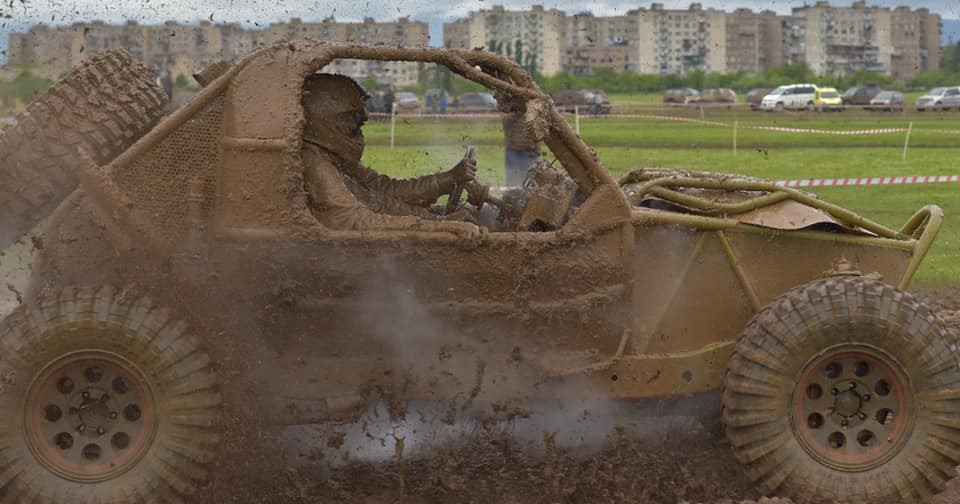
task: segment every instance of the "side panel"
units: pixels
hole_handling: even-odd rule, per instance
[[[726,232],[727,236],[742,265],[746,277],[756,293],[761,304],[765,305],[788,290],[800,284],[820,278],[834,270],[841,259],[849,262],[852,269],[866,275],[879,275],[885,282],[896,285],[902,276],[911,257],[911,252],[907,250],[844,241],[832,233],[818,233],[818,238],[798,237],[788,232],[771,231],[767,233]]]
[[[637,273],[635,310],[634,351],[638,354],[655,354],[693,351],[712,343],[728,340],[739,332],[753,314],[749,300],[741,288],[724,252],[716,232],[707,232],[673,226],[653,226],[636,229],[637,248],[635,266]]]
[[[900,279],[911,256],[910,250],[864,243],[849,235],[820,232],[796,232],[769,230],[753,227],[736,227],[723,230],[703,230],[677,225],[636,225],[636,235],[633,335],[623,357],[616,364],[593,373],[593,379],[615,397],[662,397],[708,391],[720,385],[728,357],[738,336],[754,314],[779,296],[797,286],[833,273],[841,259],[849,263],[851,272],[879,276],[891,283]]]
[[[243,345],[246,337],[260,341],[256,354],[263,367],[275,370],[271,380],[253,378],[269,396],[282,403],[376,394],[407,398],[454,398],[491,401],[549,394],[546,390],[557,379],[583,374],[582,370],[614,356],[628,333],[630,291],[620,228],[589,239],[565,240],[546,234],[499,235],[480,246],[399,233],[390,238],[365,239],[361,233],[353,239],[306,243],[281,241],[226,244],[207,265],[221,279],[230,279],[231,288],[216,289],[232,303],[238,316],[225,322]]]

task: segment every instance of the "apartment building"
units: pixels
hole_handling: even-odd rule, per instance
[[[687,74],[693,71],[757,73],[791,63],[807,63],[817,74],[850,74],[862,70],[877,71],[906,81],[920,73],[938,68],[941,58],[941,18],[925,9],[872,7],[861,0],[848,7],[835,7],[822,0],[810,5],[794,8],[790,15],[782,16],[770,11],[704,9],[700,3],[693,3],[686,9],[666,9],[661,2],[628,11],[622,16],[595,16],[588,12],[571,14],[534,4],[529,10],[509,10],[501,6],[470,12],[466,17],[443,25],[443,46],[468,49],[482,48],[510,56],[527,68],[549,76],[561,71],[586,75],[602,69],[652,74]],[[38,75],[55,79],[91,55],[110,48],[125,48],[172,81],[178,75],[189,75],[205,62],[241,57],[253,49],[286,40],[316,40],[414,46],[429,45],[428,24],[401,18],[394,22],[377,22],[369,17],[359,22],[340,22],[331,17],[318,22],[305,22],[297,18],[253,31],[236,24],[215,25],[205,22],[190,25],[171,22],[148,27],[132,21],[120,26],[96,22],[60,27],[34,26],[26,33],[10,34],[8,65],[16,66],[30,65]],[[417,83],[423,67],[413,62],[377,62],[337,61],[332,69],[361,79],[404,87]]]
[[[370,18],[354,23],[338,22],[331,17],[312,24],[293,17],[289,22],[272,24],[263,30],[248,30],[237,24],[215,25],[205,21],[191,26],[170,21],[160,25],[142,25],[132,22],[121,25],[110,25],[99,21],[56,28],[39,25],[32,27],[27,33],[11,34],[8,61],[9,66],[29,66],[39,75],[52,79],[56,79],[87,58],[107,49],[124,48],[156,70],[161,77],[171,82],[179,75],[189,76],[205,64],[220,59],[236,59],[255,49],[286,40],[317,40],[415,46],[428,46],[428,24],[401,18],[395,22],[379,23]],[[374,79],[381,83],[402,86],[414,85],[419,79],[420,65],[415,62],[364,62],[345,60],[334,62],[332,71],[344,73],[360,80]]]
[[[931,15],[927,9],[912,10],[904,6],[892,9],[868,6],[864,1],[856,1],[849,7],[834,7],[822,0],[811,6],[794,8],[792,16],[785,24],[790,26],[786,32],[785,43],[790,49],[786,58],[789,62],[805,62],[817,74],[845,75],[865,70],[881,73],[900,79],[909,79],[921,72],[937,69],[939,62],[941,25],[939,15]]]
[[[936,68],[940,53],[941,18],[925,9],[871,7],[859,0],[849,7],[834,7],[824,0],[811,5],[795,8],[791,15],[782,16],[772,11],[755,12],[748,9],[737,9],[731,12],[703,8],[700,3],[693,3],[686,9],[665,9],[662,3],[653,3],[650,7],[630,10],[624,16],[598,17],[586,12],[571,15],[561,12],[553,14],[563,20],[563,51],[549,53],[550,60],[560,57],[560,65],[537,66],[538,71],[549,74],[554,67],[573,74],[589,74],[601,68],[642,73],[683,75],[692,71],[757,73],[787,64],[805,62],[819,74],[849,74],[861,70],[881,72],[901,79],[910,79],[918,73]],[[445,46],[470,48],[482,47],[513,55],[500,47],[503,38],[521,40],[527,37],[541,41],[551,35],[540,26],[508,21],[509,36],[490,28],[508,17],[522,18],[523,12],[505,11],[502,6],[471,13],[469,17],[444,25]],[[544,12],[537,6],[530,12]]]
[[[281,41],[298,40],[317,40],[339,42],[425,47],[429,45],[429,28],[427,23],[412,21],[407,17],[401,17],[395,22],[382,23],[368,17],[361,22],[338,22],[331,16],[320,22],[304,22],[299,18],[293,18],[289,22],[272,24],[260,33],[257,43],[262,46],[271,45]],[[415,62],[393,61],[337,60],[327,67],[327,71],[348,75],[360,81],[373,80],[382,85],[411,86],[418,82],[422,64]]]
[[[458,48],[474,48],[481,47],[494,52],[510,56],[526,68],[548,75],[562,71],[565,48],[567,15],[563,12],[555,9],[546,9],[541,5],[533,5],[530,10],[522,11],[507,10],[501,4],[490,9],[470,12],[467,17],[445,25],[444,30],[444,46]]]
[[[195,25],[184,25],[169,21],[161,25],[145,26],[132,21],[122,25],[111,25],[98,21],[86,24],[76,23],[70,26],[53,28],[42,25],[33,26],[27,33],[11,34],[8,52],[8,64],[12,66],[30,66],[36,74],[52,79],[56,79],[87,58],[106,50],[123,48],[161,73],[168,70],[177,69],[182,73],[190,74],[190,61],[206,61],[225,56],[221,30],[210,23],[206,22]]]
[[[636,17],[640,39],[637,49],[637,69],[642,73],[687,75],[690,71],[727,72],[726,20],[724,11],[713,9],[703,9],[701,3],[693,3],[687,10],[677,10],[665,9],[662,3],[653,3],[649,9],[638,9],[627,13]]]
[[[942,45],[943,25],[941,15],[932,13],[927,8],[920,8],[915,11],[920,15],[919,20],[921,44],[921,70],[926,71],[940,70],[944,51]]]
[[[563,70],[569,73],[580,75],[590,74],[601,68],[609,69],[616,73],[637,70],[634,54],[639,40],[638,24],[633,16],[596,17],[589,13],[580,13],[566,18]]]
[[[783,65],[783,37],[782,24],[778,15],[772,11],[755,12],[749,9],[742,8],[726,15],[726,72],[744,72],[750,74],[758,73],[770,68],[775,68]]]

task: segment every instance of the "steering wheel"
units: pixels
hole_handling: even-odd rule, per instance
[[[448,200],[444,211],[444,215],[449,215],[458,211],[460,207],[460,202],[462,194],[465,188],[466,184],[456,184],[448,195]],[[476,148],[473,146],[468,146],[464,158],[465,159],[476,160]]]
[[[444,215],[449,215],[458,211],[460,207],[460,200],[465,186],[457,183],[448,195],[448,199],[444,211]]]

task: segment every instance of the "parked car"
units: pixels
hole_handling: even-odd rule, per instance
[[[674,103],[685,104],[696,100],[700,94],[696,89],[690,88],[680,88],[676,89],[668,89],[664,94],[663,103]]]
[[[487,92],[467,92],[458,97],[455,103],[455,109],[457,112],[470,113],[497,112],[497,101],[491,93]]]
[[[419,112],[421,108],[421,104],[417,95],[411,92],[397,92],[394,99],[395,109],[398,113],[412,113]]]
[[[604,91],[597,89],[583,89],[579,90],[560,90],[550,94],[555,104],[560,110],[569,111],[573,111],[575,107],[579,107],[580,113],[590,113],[609,114],[612,109],[612,105],[608,97]],[[594,109],[595,105],[599,105],[599,111]],[[599,95],[599,104],[597,102]]]
[[[960,87],[939,87],[933,89],[916,100],[915,105],[917,110],[922,112],[928,109],[937,111],[942,110],[949,110],[952,108],[956,108],[960,109]]]
[[[842,101],[842,97],[836,89],[831,87],[826,87],[822,88],[818,88],[814,94],[814,104],[817,111],[842,111],[844,108]]]
[[[695,98],[691,98],[690,103],[709,104],[726,104],[727,108],[729,108],[737,102],[737,95],[733,90],[726,88],[713,88],[704,90]]]
[[[873,98],[870,103],[865,108],[869,110],[894,111],[903,111],[905,107],[905,102],[903,94],[897,91],[882,91]]]
[[[871,84],[856,86],[849,88],[842,96],[843,105],[869,105],[871,100],[878,94],[884,90],[872,82]]]
[[[814,96],[818,87],[813,84],[794,84],[779,87],[763,98],[761,104],[761,108],[768,111],[775,110],[795,109],[796,110],[803,109],[814,110]]]
[[[749,91],[745,96],[745,100],[752,110],[756,110],[760,108],[763,97],[770,93],[771,90],[768,88],[756,88]]]

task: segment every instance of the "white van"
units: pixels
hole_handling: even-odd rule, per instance
[[[760,108],[767,111],[790,109],[798,110],[803,109],[813,110],[815,106],[814,101],[814,95],[817,90],[817,86],[813,84],[796,84],[792,85],[780,86],[771,92],[762,99]]]
[[[947,110],[954,108],[960,109],[960,87],[937,87],[917,99],[915,103],[916,109],[921,112],[928,109],[936,111]]]

